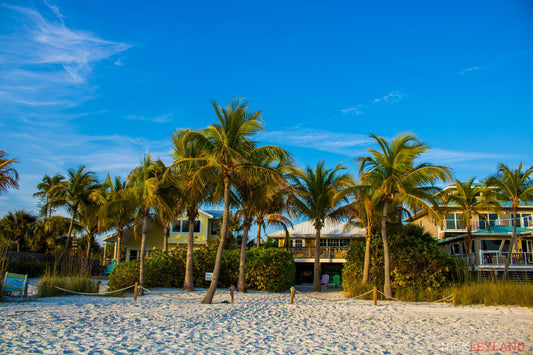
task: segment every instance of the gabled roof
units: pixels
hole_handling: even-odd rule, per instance
[[[222,218],[223,214],[223,210],[199,210],[199,213],[201,213],[209,217],[210,218]]]
[[[321,230],[321,238],[342,237],[365,237],[365,229],[351,226],[344,230],[347,223],[341,222],[337,222],[326,220],[324,226]],[[315,228],[312,221],[305,221],[287,229],[292,239],[293,238],[308,238],[315,237]],[[268,236],[274,238],[285,238],[285,231],[281,230],[268,234]]]

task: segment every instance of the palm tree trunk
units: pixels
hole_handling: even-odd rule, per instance
[[[390,276],[390,262],[389,249],[387,237],[387,218],[389,206],[389,201],[385,200],[383,210],[383,214],[381,224],[381,231],[383,244],[384,256],[384,293],[386,297],[392,297],[392,292]]]
[[[257,247],[259,247],[261,242],[261,229],[262,223],[260,222],[257,223],[258,227],[256,239],[257,241]]]
[[[163,233],[163,251],[166,252],[168,251],[168,241],[170,229],[169,224],[168,224],[164,226]]]
[[[143,213],[144,217],[143,220],[143,224],[141,241],[140,254],[140,262],[139,285],[143,287],[144,281],[144,276],[145,272],[144,267],[144,259],[146,243],[147,232],[148,224],[149,210],[144,208]],[[139,295],[143,295],[143,292],[141,288],[139,294]]]
[[[472,250],[471,251],[472,237],[471,228],[472,230],[471,224],[467,225],[467,232],[465,236],[465,247],[468,258],[469,265],[472,272],[473,274],[475,271],[475,267],[476,263],[475,260],[475,256]]]
[[[70,241],[72,233],[73,225],[74,219],[75,221],[75,217],[77,210],[77,206],[74,206],[73,211],[73,213],[70,222],[64,251],[65,261],[68,256],[68,250],[70,246]]]
[[[251,218],[246,218],[244,222],[243,234],[242,238],[240,256],[238,284],[237,288],[239,292],[247,292],[246,283],[245,273],[246,259],[246,251],[248,235],[251,225]]]
[[[87,270],[90,274],[90,257],[91,251],[92,239],[94,238],[94,234],[92,233],[88,233],[87,236],[87,248],[85,258],[85,264],[87,268]]]
[[[211,304],[214,296],[218,282],[222,261],[222,255],[224,248],[224,244],[226,240],[227,236],[227,231],[229,216],[229,211],[230,180],[229,176],[224,176],[224,208],[221,231],[221,236],[216,256],[215,264],[213,272],[213,278],[210,284],[210,286],[206,294],[201,303],[206,304]]]
[[[16,240],[17,252],[18,253],[20,252],[20,248],[21,242],[20,243],[20,238],[19,236]]]
[[[364,266],[362,284],[366,284],[367,283],[369,278],[370,258],[370,254],[371,240],[372,236],[368,234],[366,236],[365,254],[364,259]]]
[[[315,236],[315,253],[314,268],[313,287],[313,291],[321,292],[320,278],[321,276],[320,274],[321,270],[320,265],[320,231],[321,227],[315,228],[316,231]]]
[[[184,291],[194,291],[193,265],[193,259],[194,237],[194,225],[198,212],[197,208],[191,208],[188,210],[189,228],[188,241],[187,246],[186,267],[184,283]]]
[[[517,209],[513,207],[513,227],[512,236],[508,250],[504,268],[504,274],[503,278],[505,281],[509,281],[509,268],[512,256],[512,254],[513,248],[516,243],[517,235],[516,236],[517,222]]]
[[[119,265],[120,264],[121,256],[121,240],[123,232],[122,228],[118,228],[117,231],[117,238],[115,256],[115,267]]]

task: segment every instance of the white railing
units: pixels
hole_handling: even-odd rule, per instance
[[[512,218],[506,219],[502,219],[498,218],[497,220],[488,220],[490,221],[478,220],[471,222],[472,231],[484,229],[498,225],[507,226],[513,226],[514,221]],[[522,217],[517,219],[517,227],[532,228],[533,226],[532,215]],[[447,225],[445,220],[444,225],[445,226],[439,227],[440,231],[452,230],[457,231],[466,231],[466,226],[460,224],[455,221],[448,221],[453,222],[454,226],[452,227]]]
[[[348,254],[350,247],[319,247],[319,256],[322,258],[346,258]],[[315,254],[315,246],[309,246],[307,247],[294,247],[289,249],[292,254],[294,258],[314,258]]]
[[[507,252],[492,251],[488,251],[480,250],[479,253],[480,260],[480,265],[487,265],[504,266],[506,261],[507,256]],[[510,265],[529,266],[533,266],[533,252],[513,252],[511,256]]]

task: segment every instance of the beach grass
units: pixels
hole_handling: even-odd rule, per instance
[[[99,281],[93,280],[88,276],[81,275],[65,277],[59,276],[48,271],[41,279],[37,287],[37,293],[39,297],[47,297],[68,295],[69,293],[60,290],[54,287],[55,286],[76,292],[87,293],[99,293]]]

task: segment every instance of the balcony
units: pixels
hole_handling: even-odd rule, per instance
[[[513,226],[513,219],[492,219],[488,221],[482,220],[476,220],[471,223],[472,230],[473,232],[485,229],[499,225],[504,226]],[[444,226],[439,227],[439,232],[447,232],[445,231],[454,232],[452,231],[461,232],[466,232],[467,228],[457,219],[447,219]],[[522,217],[517,219],[517,227],[529,228],[533,228],[533,222],[530,215],[529,217]]]
[[[319,257],[329,259],[344,259],[347,257],[350,247],[319,247]],[[307,247],[294,247],[289,249],[289,250],[295,259],[300,258],[315,258],[315,246],[309,246]]]
[[[475,256],[476,260],[475,263],[478,267],[483,268],[502,269],[504,268],[508,252],[480,250]],[[529,268],[533,269],[533,252],[513,252],[510,261],[510,268]],[[465,254],[455,254],[454,257],[468,261],[468,256]]]

